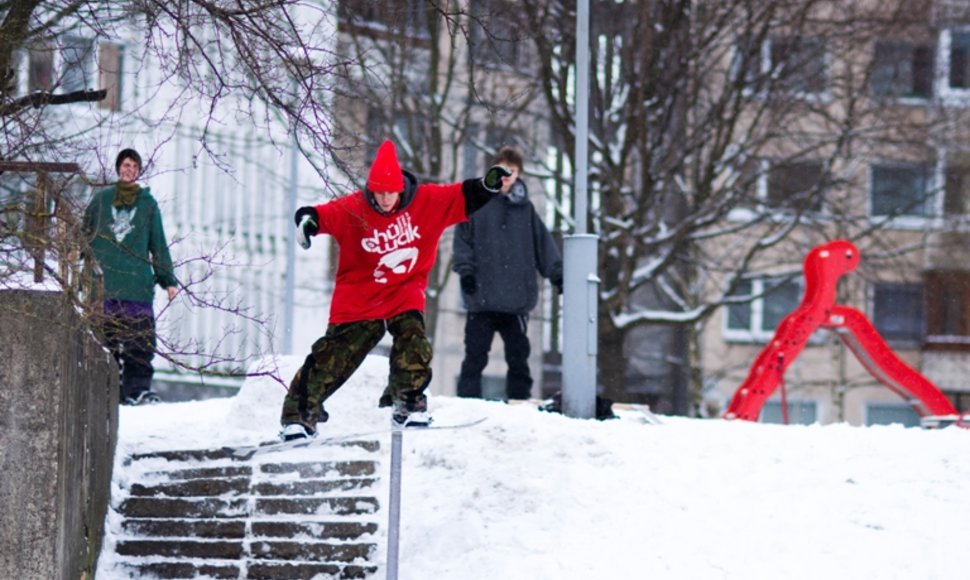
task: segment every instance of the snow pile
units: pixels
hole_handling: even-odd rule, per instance
[[[404,434],[400,579],[439,578],[470,580],[568,580],[654,578],[819,578],[941,579],[966,576],[965,538],[970,537],[970,431],[953,428],[931,431],[899,427],[786,426],[664,417],[662,425],[650,425],[633,410],[612,421],[577,420],[538,411],[531,406],[433,396],[430,407],[438,425],[488,417],[476,428]],[[279,407],[286,387],[269,377],[250,380],[235,398],[122,409],[116,481],[126,481],[123,455],[150,450],[200,448],[269,440],[277,434]],[[332,418],[320,428],[324,436],[381,431],[383,466],[389,466],[388,410],[375,407],[386,381],[387,358],[370,356],[360,371],[326,404]],[[279,359],[280,376],[286,384],[302,360]],[[110,569],[113,553],[102,554],[101,570]]]

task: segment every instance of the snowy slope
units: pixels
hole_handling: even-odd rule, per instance
[[[970,561],[963,550],[970,533],[970,431],[953,428],[931,431],[898,427],[785,426],[664,417],[662,425],[649,425],[634,411],[612,421],[577,420],[540,412],[530,406],[437,397],[430,404],[438,424],[488,416],[486,423],[472,429],[405,434],[400,579],[514,580],[827,578],[942,579],[970,577]],[[116,483],[133,478],[121,462],[125,454],[150,450],[200,448],[267,440],[275,436],[284,386],[268,378],[250,379],[236,398],[122,409]],[[371,432],[388,426],[388,410],[375,408],[387,371],[387,358],[371,356],[355,377],[327,404],[332,419],[321,428],[325,435]],[[108,540],[99,565],[98,580],[118,578],[110,548],[119,523],[108,520]],[[280,376],[288,379],[300,360],[280,359]],[[381,434],[385,467],[388,463],[389,435]]]

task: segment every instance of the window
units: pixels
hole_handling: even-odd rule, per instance
[[[950,88],[959,89],[970,89],[970,30],[954,31],[950,33],[949,41],[949,67],[948,84]]]
[[[742,280],[732,296],[741,297],[758,296],[749,302],[738,304],[728,304],[727,309],[724,335],[727,340],[765,340],[770,339],[779,323],[798,306],[802,292],[800,284],[794,280],[784,281],[774,278],[755,278]]]
[[[116,111],[121,109],[123,62],[122,57],[123,51],[121,46],[111,43],[104,43],[100,46],[98,63],[99,77],[99,88],[107,90],[106,97],[98,102],[100,108]]]
[[[786,90],[796,93],[822,93],[826,88],[827,82],[825,45],[824,38],[795,36],[797,37],[772,38],[770,52],[772,70],[779,70],[782,84]]]
[[[919,45],[902,41],[877,42],[875,46],[870,82],[871,95],[878,97],[929,98],[932,94],[934,70],[934,48],[929,45]]]
[[[61,90],[65,93],[87,90],[93,88],[92,70],[93,66],[93,40],[76,37],[67,37],[61,50],[62,60]]]
[[[879,425],[900,424],[906,427],[920,427],[920,418],[918,414],[912,406],[904,403],[868,403],[866,406],[866,426]]]
[[[943,209],[944,215],[951,216],[970,214],[970,166],[964,165],[948,164],[944,172],[945,183],[944,188],[944,200]]]
[[[744,80],[751,91],[762,92],[769,88],[768,83],[775,83],[780,92],[804,95],[820,94],[825,92],[828,84],[826,42],[822,37],[788,36],[788,37],[771,37],[764,45],[760,45],[749,37],[740,37],[735,58],[735,70]]]
[[[822,197],[817,191],[823,175],[823,165],[819,162],[782,162],[773,164],[769,170],[767,180],[766,202],[770,207],[817,211],[821,209]]]
[[[817,404],[813,401],[787,401],[788,413],[788,424],[810,425],[816,423],[817,419]],[[780,401],[768,401],[763,405],[760,417],[760,422],[765,423],[780,424],[784,424],[784,416],[782,412],[782,406]]]
[[[363,28],[367,28],[376,31],[385,30],[393,33],[416,37],[429,37],[428,14],[425,0],[340,0],[338,7],[338,18],[340,22]]]
[[[510,20],[510,15],[515,14],[516,10],[503,2],[492,0],[479,0],[473,3],[473,12],[476,16],[476,20],[470,27],[470,43],[469,54],[474,64],[490,67],[505,67],[522,71],[528,70],[531,60],[528,39],[517,34],[515,23]]]
[[[883,338],[889,341],[903,341],[921,344],[924,332],[923,299],[923,287],[919,284],[875,284],[872,291],[872,317],[873,323]]]
[[[28,49],[28,91],[31,93],[39,91],[48,91],[52,90],[54,83],[54,56],[53,51],[50,46],[42,45],[37,45]]]
[[[870,216],[927,216],[929,206],[927,202],[929,175],[928,167],[921,165],[875,165],[871,171],[871,199]]]
[[[970,345],[970,272],[956,271],[930,270],[925,275],[927,315],[926,316],[927,335],[926,339],[927,347],[937,350],[967,350]]]

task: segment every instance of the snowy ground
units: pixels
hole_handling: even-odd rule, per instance
[[[970,431],[954,428],[932,431],[898,427],[786,426],[664,417],[662,425],[650,425],[632,411],[613,421],[577,420],[537,411],[533,406],[438,397],[431,400],[432,413],[439,425],[487,416],[487,422],[471,429],[404,435],[400,578],[463,580],[721,579],[945,579],[970,577],[970,559],[964,551],[970,534]],[[236,398],[121,409],[116,482],[130,478],[120,460],[126,454],[151,450],[201,448],[267,440],[275,437],[283,386],[266,378],[249,380]],[[361,370],[327,405],[332,420],[321,427],[324,436],[372,431],[387,427],[388,411],[375,408],[386,375],[387,359],[372,355]],[[110,580],[114,556],[106,550],[101,559],[98,580]],[[281,375],[288,378],[300,360],[282,359]],[[383,466],[389,465],[389,435],[382,435]],[[109,546],[117,523],[108,521]],[[383,564],[384,529],[379,564]]]

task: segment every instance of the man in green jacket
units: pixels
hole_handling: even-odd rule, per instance
[[[135,182],[143,169],[140,155],[134,149],[123,149],[116,158],[117,185],[94,194],[84,214],[83,227],[94,256],[102,270],[105,296],[103,332],[105,343],[118,363],[121,373],[121,400],[123,404],[134,405],[160,402],[159,396],[150,390],[154,371],[151,363],[156,347],[155,321],[153,308],[154,288],[156,283],[167,291],[169,301],[173,300],[177,292],[177,284],[158,205],[148,189]]]

